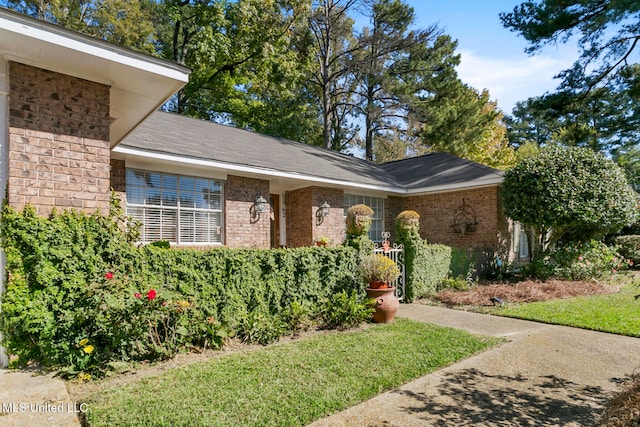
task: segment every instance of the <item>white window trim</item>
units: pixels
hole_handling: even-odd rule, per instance
[[[349,197],[377,199],[382,203],[382,209],[379,213],[381,214],[380,218],[374,219],[375,221],[379,221],[381,225],[381,232],[385,232],[385,205],[384,207],[386,197],[380,197],[376,195],[367,194],[359,193],[346,193],[346,191],[343,195],[343,206],[346,206],[345,200]],[[373,236],[376,238],[372,238],[371,234],[373,227],[370,231],[369,236],[373,242],[382,242],[382,236]],[[372,207],[368,205],[370,204],[365,203],[367,206]],[[346,209],[345,211],[345,219],[346,217]]]

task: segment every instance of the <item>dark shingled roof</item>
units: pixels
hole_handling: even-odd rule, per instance
[[[392,188],[399,192],[449,184],[457,184],[501,177],[500,171],[443,153],[436,153],[383,164],[378,164],[326,149],[281,138],[264,135],[206,121],[164,112],[154,112],[125,138],[118,146],[121,147],[161,154],[225,163],[230,165],[240,165],[267,171],[275,171],[310,177]]]
[[[478,182],[486,180],[494,180],[502,178],[502,171],[460,158],[447,153],[431,153],[425,155],[386,163],[379,165],[380,168],[395,177],[397,183],[409,189],[426,188],[456,184]]]

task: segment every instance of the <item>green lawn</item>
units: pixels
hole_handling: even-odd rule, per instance
[[[461,331],[397,318],[392,324],[374,326],[363,331],[322,334],[286,344],[270,346],[263,349],[221,356],[205,362],[171,370],[159,376],[143,379],[138,382],[100,392],[85,399],[89,407],[87,418],[91,426],[196,426],[303,426],[315,420],[344,409],[478,352],[499,344],[500,340],[475,336]]]
[[[640,302],[634,298],[640,291],[637,284],[627,284],[619,292],[614,294],[582,297],[524,304],[505,305],[491,310],[492,314],[542,322],[569,326],[629,336],[640,337]]]

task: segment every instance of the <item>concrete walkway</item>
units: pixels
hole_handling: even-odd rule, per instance
[[[400,306],[399,316],[469,331],[473,333],[507,338],[508,342],[496,348],[462,361],[342,412],[313,423],[312,427],[331,426],[375,427],[380,426],[589,426],[594,425],[606,399],[616,390],[619,382],[640,367],[640,339],[550,325],[413,304]],[[0,370],[0,427],[40,426],[79,426],[77,415],[78,408],[70,401],[63,381],[50,376]]]
[[[331,426],[591,426],[595,424],[606,400],[617,389],[619,382],[640,367],[640,339],[550,325],[413,304],[401,305],[399,316],[469,331],[473,333],[507,338],[508,342],[496,348],[467,359],[337,414],[314,423],[312,427]]]
[[[4,369],[0,369],[0,427],[63,427],[80,426],[77,411],[81,410],[75,407],[74,403],[70,401],[64,382],[58,378],[54,378],[50,375],[43,375],[35,372],[21,371],[11,371]]]

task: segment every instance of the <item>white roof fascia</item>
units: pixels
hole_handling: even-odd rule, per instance
[[[458,183],[447,184],[436,186],[411,189],[407,189],[405,192],[406,195],[416,195],[437,193],[444,192],[464,190],[499,185],[503,182],[503,177],[496,177]]]
[[[15,12],[0,7],[0,55],[8,60],[103,84],[110,87],[110,142],[113,147],[142,121],[188,82],[190,70],[182,65],[132,50]]]
[[[93,56],[117,63],[126,65],[187,83],[189,70],[181,65],[140,53],[88,36],[48,23],[27,18],[19,22],[21,15],[13,12],[11,19],[0,14],[0,28],[51,44],[57,45]],[[101,82],[107,84],[112,82]],[[76,76],[86,78],[82,76]]]

